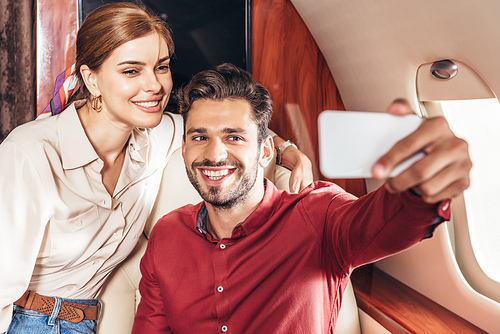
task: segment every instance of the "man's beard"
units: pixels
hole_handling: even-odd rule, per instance
[[[258,154],[253,167],[247,171],[249,172],[243,172],[243,165],[238,161],[231,162],[226,160],[214,163],[206,159],[201,162],[193,162],[190,169],[186,165],[186,172],[191,183],[203,199],[206,202],[212,205],[215,209],[224,210],[229,210],[244,202],[256,182],[258,170],[259,157]],[[237,167],[233,174],[237,172],[238,176],[237,181],[231,189],[223,189],[218,186],[207,186],[208,190],[205,191],[196,176],[196,171],[198,167],[222,167],[225,166]]]

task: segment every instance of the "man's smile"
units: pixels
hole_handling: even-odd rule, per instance
[[[200,172],[211,180],[217,181],[228,175],[233,174],[236,169],[237,168],[225,169],[216,169],[218,170],[209,169],[199,168]]]

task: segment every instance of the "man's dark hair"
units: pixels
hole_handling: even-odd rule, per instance
[[[189,111],[195,101],[205,99],[209,100],[222,101],[228,99],[240,99],[248,102],[253,112],[253,119],[258,128],[258,139],[259,145],[266,138],[268,125],[272,115],[272,102],[270,94],[266,88],[254,80],[251,74],[244,70],[228,63],[224,63],[207,70],[197,73],[183,89],[177,95],[182,116],[184,121],[184,134]]]

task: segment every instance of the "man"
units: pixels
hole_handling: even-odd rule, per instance
[[[358,199],[330,182],[315,182],[298,194],[279,191],[263,175],[263,169],[273,157],[273,143],[266,130],[272,111],[269,93],[246,72],[231,65],[225,64],[196,75],[180,94],[180,102],[185,126],[183,154],[189,179],[205,202],[181,208],[165,216],[156,224],[141,263],[142,279],[140,285],[141,299],[134,325],[133,333],[219,333],[325,333],[334,331],[344,289],[354,268],[405,249],[431,235],[436,225],[449,217],[449,200],[468,186],[470,163],[465,143],[454,136],[443,119],[423,121],[423,125],[378,161],[373,171],[377,178],[385,178],[396,164],[406,157],[424,148],[428,154],[403,173],[387,182],[386,186]],[[391,106],[394,113],[408,109],[403,103]]]

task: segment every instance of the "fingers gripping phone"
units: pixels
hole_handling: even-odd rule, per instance
[[[393,145],[417,129],[422,120],[418,115],[397,116],[385,113],[337,111],[326,110],[319,115],[318,122],[320,169],[323,175],[329,178],[372,178],[371,167],[383,155],[388,152]],[[392,171],[391,176],[395,176],[407,168],[416,161],[423,157],[424,153],[419,152],[401,163]]]

